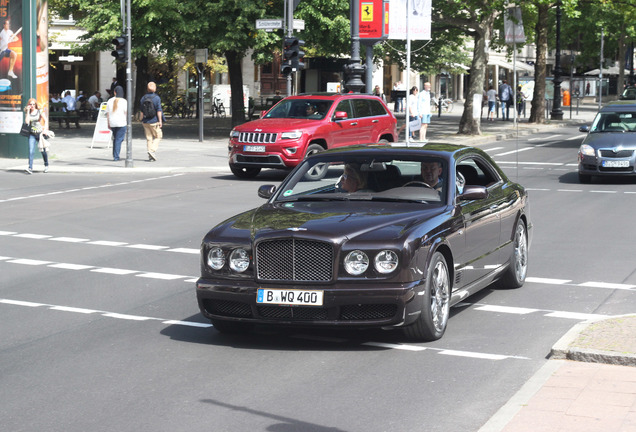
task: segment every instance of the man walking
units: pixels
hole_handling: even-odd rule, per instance
[[[430,124],[431,118],[431,94],[430,92],[431,86],[430,82],[425,82],[422,91],[418,95],[418,101],[417,105],[418,113],[421,121],[421,125],[419,139],[420,137],[420,142],[427,142],[426,135],[428,124]]]
[[[161,99],[156,93],[156,83],[151,81],[147,86],[147,93],[141,99],[140,103],[143,116],[142,123],[147,143],[147,150],[150,161],[157,161],[156,151],[163,135],[162,132],[162,116]]]
[[[512,103],[513,103],[512,98],[513,100],[512,88],[508,85],[507,80],[503,80],[502,84],[499,87],[499,98],[501,102],[502,106],[502,120],[504,121],[509,120],[509,109]]]

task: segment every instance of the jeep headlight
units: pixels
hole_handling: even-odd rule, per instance
[[[595,157],[595,152],[594,148],[586,144],[580,146],[579,153],[582,155]]]
[[[240,133],[238,131],[234,130],[233,129],[230,133],[230,138],[239,138]]]
[[[383,274],[387,274],[393,272],[397,268],[398,264],[398,257],[396,253],[390,250],[383,250],[376,255],[374,262],[375,268],[379,273]]]
[[[283,132],[281,135],[281,139],[298,139],[303,136],[301,131],[294,131],[292,132]]]
[[[369,265],[369,259],[367,255],[362,251],[358,250],[354,250],[345,257],[344,262],[345,269],[348,273],[352,275],[357,276],[365,272]]]
[[[231,269],[238,273],[242,273],[249,267],[250,261],[250,257],[248,253],[245,249],[239,248],[233,250],[230,255],[229,260],[229,265]]]

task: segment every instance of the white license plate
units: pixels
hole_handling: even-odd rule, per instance
[[[297,305],[322,306],[323,302],[323,291],[317,290],[300,290],[292,289],[288,290],[278,289],[258,289],[257,294],[257,303],[264,304]]]
[[[266,151],[266,147],[265,146],[245,145],[244,147],[244,151],[249,152],[264,152]]]
[[[609,160],[605,160],[601,162],[603,167],[612,168],[620,168],[629,167],[629,161],[625,160],[613,161]]]

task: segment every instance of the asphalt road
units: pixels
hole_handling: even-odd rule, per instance
[[[518,290],[485,290],[454,308],[445,337],[434,343],[411,344],[398,333],[378,330],[357,332],[259,329],[254,335],[230,336],[218,334],[198,312],[193,285],[199,273],[198,247],[205,232],[217,222],[261,203],[255,192],[261,183],[281,181],[282,173],[270,172],[252,181],[239,181],[227,174],[55,174],[27,176],[13,172],[0,172],[0,423],[6,431],[270,431],[275,432],[476,431],[544,364],[552,344],[576,323],[594,317],[636,312],[636,265],[633,259],[633,211],[636,200],[636,181],[610,180],[588,185],[577,184],[575,153],[583,137],[576,129],[563,128],[555,132],[481,145],[507,172],[530,190],[534,234],[527,285]]]

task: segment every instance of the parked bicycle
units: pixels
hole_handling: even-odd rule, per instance
[[[448,98],[442,98],[441,101],[442,112],[447,113],[452,112],[453,107],[453,103],[452,99]],[[437,98],[433,96],[431,98],[431,105],[432,111],[436,112],[439,111],[439,103]]]
[[[194,111],[191,103],[187,100],[186,96],[178,96],[173,100],[165,103],[163,107],[165,116],[171,118],[176,116],[182,118],[192,118]]]
[[[223,102],[220,98],[214,97],[213,99],[213,103],[211,113],[213,117],[216,116],[220,118],[225,118],[226,116],[226,111]]]

